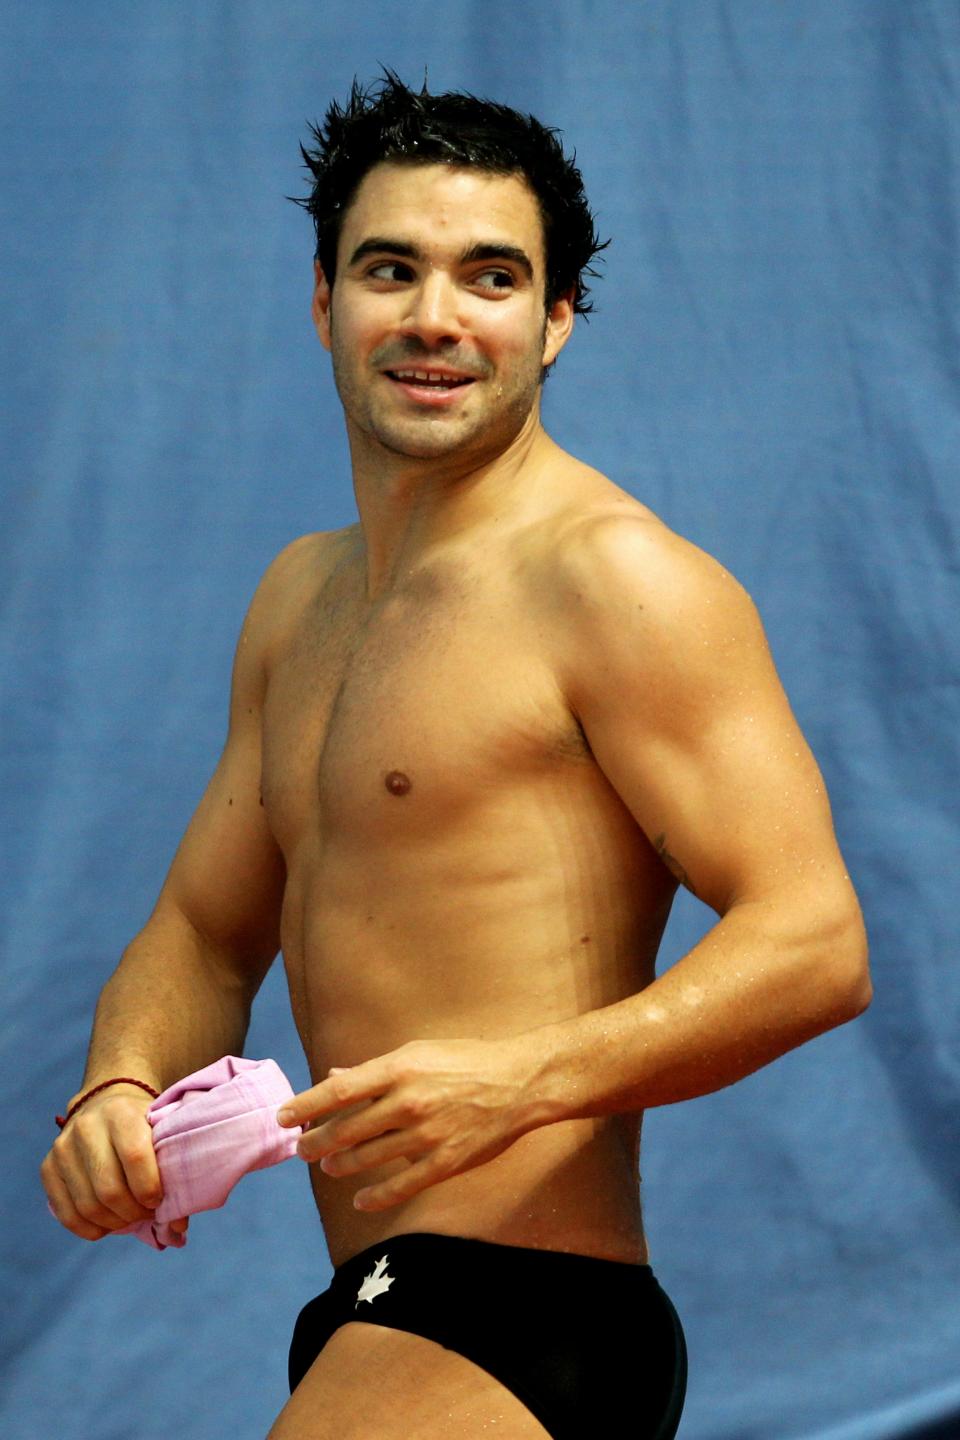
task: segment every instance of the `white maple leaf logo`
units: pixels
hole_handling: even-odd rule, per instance
[[[378,1295],[386,1291],[393,1283],[395,1278],[385,1274],[388,1258],[385,1254],[377,1263],[372,1273],[365,1277],[357,1293],[356,1309],[361,1301],[372,1302]]]

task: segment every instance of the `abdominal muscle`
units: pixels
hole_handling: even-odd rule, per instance
[[[485,884],[451,886],[449,876],[432,876],[422,854],[416,866],[364,863],[361,856],[314,854],[289,867],[283,926],[284,954],[294,1014],[315,1084],[333,1067],[359,1064],[416,1039],[492,1039],[514,1035],[612,1003],[648,983],[668,906],[661,895],[639,907],[646,920],[637,924],[636,893],[628,910],[605,886],[603,924],[589,902],[571,909],[571,896],[540,876],[500,878],[494,898]],[[334,1178],[311,1166],[313,1190],[334,1264],[393,1234],[427,1231],[641,1263],[648,1259],[640,1207],[638,1163],[640,1115],[565,1120],[529,1132],[494,1159],[443,1182],[386,1211],[363,1213],[352,1207],[355,1192],[407,1166],[403,1160],[355,1176]]]

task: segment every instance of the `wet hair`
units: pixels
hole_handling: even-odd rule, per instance
[[[384,70],[384,78],[364,90],[355,79],[345,106],[331,102],[322,125],[310,125],[315,148],[299,147],[313,182],[310,195],[293,199],[311,215],[316,229],[316,256],[330,285],[334,284],[338,241],[344,216],[364,176],[380,162],[420,164],[444,163],[523,178],[536,198],[543,226],[546,263],[546,309],[561,295],[573,291],[575,312],[586,315],[593,309],[584,276],[598,276],[591,263],[609,241],[600,243],[574,156],[566,157],[556,131],[509,107],[462,92],[428,93],[425,84],[418,94],[404,85],[393,71]]]

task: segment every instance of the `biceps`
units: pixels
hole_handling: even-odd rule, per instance
[[[662,859],[677,879],[722,915],[735,901],[767,895],[797,883],[808,883],[839,862],[828,802],[821,774],[785,701],[776,700],[751,709],[707,717],[698,728],[685,723],[645,735],[624,716],[607,718],[589,738],[601,766]]]

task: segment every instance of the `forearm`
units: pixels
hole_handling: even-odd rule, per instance
[[[111,1077],[131,1075],[161,1090],[183,1076],[228,1053],[240,1053],[245,1038],[255,985],[246,981],[225,955],[201,936],[177,910],[158,911],[126,950],[120,963],[102,991],[97,1007],[84,1077],[77,1095]]]
[[[866,945],[857,907],[845,908],[815,925],[785,918],[772,908],[759,903],[733,907],[690,953],[639,994],[609,1006],[529,1034],[539,1067],[537,1086],[562,1118],[639,1110],[692,1098],[728,1086],[816,1035],[858,1015],[869,1003],[870,987],[866,964]]]

